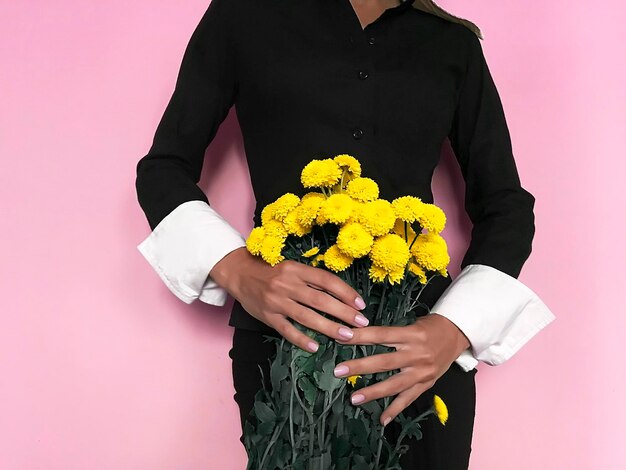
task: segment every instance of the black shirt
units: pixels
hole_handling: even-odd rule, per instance
[[[198,184],[206,149],[233,104],[239,122],[256,202],[254,225],[261,225],[260,214],[264,206],[286,192],[302,193],[298,174],[312,158],[327,158],[344,152],[360,159],[364,175],[374,178],[379,185],[381,197],[389,200],[402,195],[413,195],[432,203],[431,179],[445,141],[448,137],[466,183],[465,208],[473,224],[471,240],[460,266],[484,263],[517,278],[530,253],[534,230],[534,197],[521,186],[501,101],[484,57],[479,37],[465,26],[413,8],[409,0],[389,9],[363,29],[349,0],[212,0],[192,35],[184,54],[175,88],[157,128],[150,151],[137,163],[136,188],[139,202],[152,229],[177,206],[189,200],[209,200]],[[268,328],[250,315],[235,301],[229,325],[264,330]],[[452,279],[439,276],[422,298],[431,306]]]

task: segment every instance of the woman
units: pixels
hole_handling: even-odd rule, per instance
[[[480,32],[471,22],[451,16],[427,0],[213,0],[198,24],[185,51],[173,94],[158,126],[151,149],[137,164],[136,193],[153,232],[138,247],[165,283],[182,301],[224,305],[228,293],[236,298],[229,324],[235,328],[231,352],[235,393],[243,426],[262,381],[258,366],[265,367],[274,344],[262,341],[265,334],[281,335],[299,347],[312,351],[318,346],[291,324],[292,319],[345,343],[392,343],[397,351],[337,364],[337,377],[399,369],[389,380],[356,391],[351,398],[355,407],[382,396],[397,396],[380,418],[390,439],[398,432],[394,418],[402,411],[412,414],[426,408],[435,392],[445,398],[451,416],[445,428],[431,420],[424,424],[424,439],[412,442],[402,462],[404,468],[460,470],[468,467],[474,418],[476,365],[479,360],[495,366],[506,360],[555,317],[535,294],[516,279],[531,251],[534,228],[534,197],[520,185],[504,113],[479,42]],[[405,327],[368,327],[359,312],[363,307],[355,290],[328,271],[288,261],[272,267],[247,252],[244,237],[210,206],[207,197],[198,187],[205,151],[233,104],[236,108],[257,205],[253,225],[260,225],[261,208],[286,192],[297,192],[301,167],[312,159],[346,153],[358,157],[365,172],[375,178],[385,199],[410,194],[433,203],[430,185],[444,139],[449,138],[467,185],[465,207],[475,227],[457,279],[438,277],[420,297],[428,307],[413,325]],[[335,321],[320,316],[310,306],[329,314]]]

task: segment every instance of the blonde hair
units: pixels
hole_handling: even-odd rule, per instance
[[[437,5],[431,0],[414,0],[412,6],[417,9],[430,13],[450,21],[462,24],[468,28],[478,36],[478,38],[483,39],[482,33],[477,25],[466,19],[458,17],[446,11]]]

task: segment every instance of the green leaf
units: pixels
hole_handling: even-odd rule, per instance
[[[254,409],[256,416],[260,423],[262,423],[276,420],[276,415],[272,409],[266,404],[258,401],[254,403]]]

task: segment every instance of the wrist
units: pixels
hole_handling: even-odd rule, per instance
[[[249,253],[246,247],[242,246],[233,250],[220,259],[209,272],[209,277],[215,281],[219,285],[228,291],[233,297],[237,298],[238,287],[239,283],[239,274],[242,270],[242,265],[244,264]]]
[[[443,318],[442,323],[447,325],[452,334],[455,338],[456,349],[458,352],[460,354],[467,349],[471,347],[471,343],[467,337],[464,333],[456,324],[446,317],[440,314],[436,313],[431,313],[431,315],[434,315],[442,320]]]

